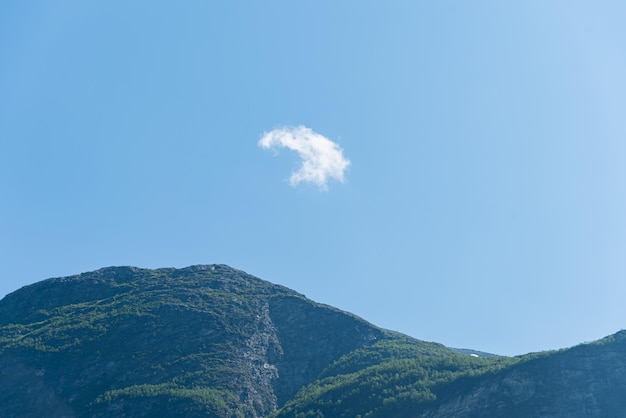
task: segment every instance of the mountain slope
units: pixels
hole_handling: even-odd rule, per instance
[[[113,267],[75,276],[47,280],[22,288],[0,300],[0,410],[2,417],[159,417],[367,417],[432,418],[455,417],[620,417],[626,409],[626,332],[621,332],[600,341],[564,350],[512,358],[486,355],[477,358],[474,350],[456,350],[381,329],[351,314],[312,301],[285,287],[274,285],[222,264],[174,269],[149,270],[130,267]]]
[[[322,417],[412,417],[421,411],[429,410],[438,403],[439,399],[446,396],[452,383],[461,377],[490,375],[507,366],[516,363],[515,359],[501,357],[486,359],[460,354],[440,345],[418,341],[405,337],[398,336],[392,339],[382,339],[370,346],[348,353],[323,371],[317,380],[305,387],[291,400],[272,416],[277,417],[309,416]]]
[[[613,335],[598,341],[555,352],[523,356],[518,363],[494,375],[468,381],[456,382],[453,395],[441,400],[437,407],[417,416],[427,418],[457,417],[461,418],[520,417],[551,417],[556,418],[621,417],[626,416],[626,331],[621,331]]]
[[[0,402],[5,408],[5,416],[110,416],[114,414],[149,416],[153,413],[186,416],[264,416],[295,394],[301,386],[311,382],[324,367],[347,352],[366,346],[384,335],[383,331],[352,315],[313,302],[289,289],[271,284],[226,266],[216,265],[173,269],[145,270],[130,267],[108,268],[76,276],[47,280],[24,288],[5,297],[0,303]]]
[[[146,416],[166,414],[170,416],[266,416],[292,398],[300,388],[314,382],[321,372],[342,356],[380,341],[400,340],[409,345],[419,342],[378,328],[353,315],[311,301],[289,289],[274,285],[223,265],[149,270],[128,267],[107,268],[75,276],[45,280],[8,295],[0,303],[0,403],[4,408],[4,416]],[[419,343],[432,350],[449,352],[442,345]]]

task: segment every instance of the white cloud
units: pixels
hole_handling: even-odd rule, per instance
[[[302,182],[310,182],[318,185],[321,189],[326,190],[328,180],[332,178],[341,182],[345,181],[344,173],[350,164],[349,160],[344,157],[341,148],[335,143],[323,136],[304,126],[279,128],[263,134],[258,144],[261,148],[268,149],[279,147],[284,147],[297,152],[302,160],[302,165],[298,170],[292,173],[289,180],[291,185],[295,186]]]

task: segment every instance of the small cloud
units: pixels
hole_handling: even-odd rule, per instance
[[[261,148],[268,149],[279,147],[284,147],[297,152],[303,161],[300,168],[291,174],[289,181],[292,186],[296,186],[301,182],[310,182],[319,186],[321,190],[326,190],[328,180],[333,178],[343,183],[345,179],[344,173],[350,164],[349,160],[344,157],[341,148],[335,143],[323,136],[304,126],[285,127],[264,133],[258,144]]]

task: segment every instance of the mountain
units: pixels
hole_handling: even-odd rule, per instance
[[[128,267],[113,267],[69,277],[49,279],[20,289],[0,301],[0,415],[4,417],[311,417],[610,417],[624,416],[626,405],[626,336],[623,331],[600,341],[565,350],[508,358],[470,350],[450,349],[440,344],[421,341],[375,326],[354,315],[312,301],[290,289],[269,283],[223,264],[151,270]]]

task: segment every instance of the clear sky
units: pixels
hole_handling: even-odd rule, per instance
[[[380,326],[449,345],[510,355],[566,347],[626,329],[626,4],[621,1],[316,1],[0,1],[0,296],[37,281],[121,264],[149,268],[224,263],[306,294],[310,298],[352,312]],[[318,145],[337,152],[335,170],[323,179],[303,170],[301,158],[314,157]],[[323,142],[305,149],[287,145],[277,133],[301,129]],[[264,134],[274,146],[260,147]]]

